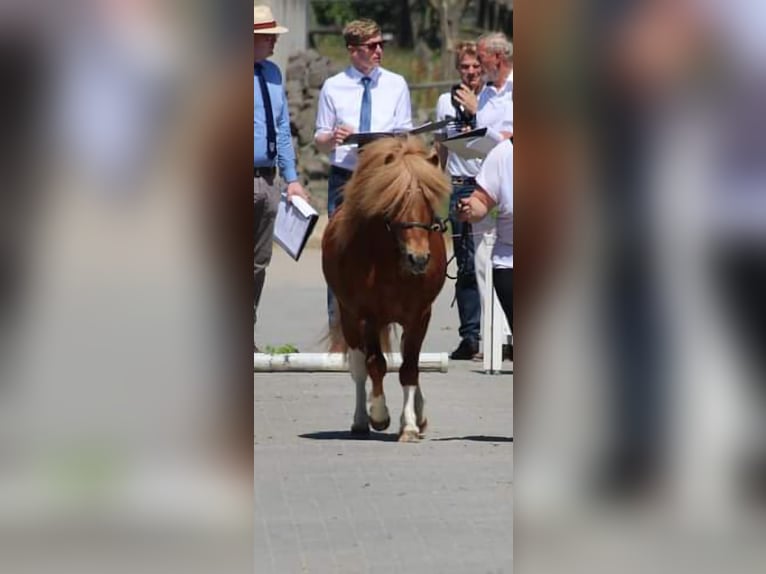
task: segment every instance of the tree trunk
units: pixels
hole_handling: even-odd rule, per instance
[[[414,48],[414,42],[413,25],[410,6],[410,0],[400,0],[399,28],[398,43],[401,48],[412,49]]]
[[[477,28],[484,28],[488,18],[488,0],[478,0],[478,6],[476,24]]]
[[[450,78],[454,73],[454,57],[455,45],[459,34],[460,20],[466,6],[469,0],[431,0],[431,4],[438,10],[440,21],[440,27],[442,44],[441,57],[441,66],[442,78]]]

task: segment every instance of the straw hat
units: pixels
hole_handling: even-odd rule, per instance
[[[254,34],[281,34],[289,31],[287,28],[278,25],[269,6],[261,5],[254,5]]]

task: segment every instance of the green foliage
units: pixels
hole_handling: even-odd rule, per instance
[[[356,12],[352,5],[353,3],[349,0],[338,0],[327,2],[319,0],[314,0],[312,4],[317,24],[323,26],[337,26],[341,27],[347,22],[357,17]]]
[[[396,25],[400,10],[399,3],[383,2],[372,0],[312,0],[312,5],[317,24],[324,26],[335,26],[342,27],[348,22],[355,19],[364,18],[371,19],[379,23],[382,27],[386,28],[390,25]]]
[[[272,355],[279,354],[287,354],[298,353],[299,351],[297,347],[289,343],[276,347],[270,345],[265,347],[265,352]]]

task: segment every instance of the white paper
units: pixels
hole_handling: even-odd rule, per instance
[[[487,128],[481,128],[472,132],[461,133],[446,139],[440,141],[440,143],[464,159],[484,159],[487,155],[499,142],[492,138],[487,132]]]
[[[274,231],[274,239],[293,259],[298,260],[306,243],[312,232],[318,218],[318,213],[308,202],[297,196],[292,198],[292,203],[288,203],[286,195],[282,195],[278,208]]]

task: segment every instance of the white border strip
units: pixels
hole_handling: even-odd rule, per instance
[[[348,362],[344,353],[306,353],[276,354],[254,353],[254,372],[313,372],[317,371],[348,372]],[[449,358],[447,353],[421,353],[419,359],[419,370],[426,372],[437,372],[446,373],[448,369]],[[398,370],[402,362],[400,353],[385,354],[387,365],[387,372]]]

